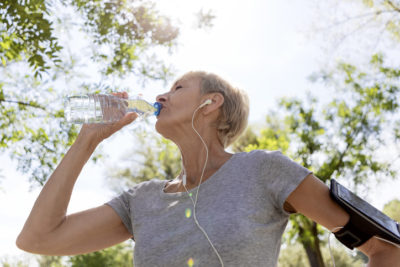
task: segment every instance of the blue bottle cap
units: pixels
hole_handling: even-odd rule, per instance
[[[156,111],[154,113],[155,116],[158,116],[162,108],[162,104],[158,102],[156,102],[152,105],[156,108]]]

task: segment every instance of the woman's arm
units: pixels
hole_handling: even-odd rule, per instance
[[[341,227],[345,225],[349,219],[349,215],[336,203],[331,198],[329,192],[329,188],[321,181],[310,173],[289,196],[286,201],[286,207],[292,207],[295,211],[303,214],[307,217],[331,230],[337,227]],[[364,244],[357,248],[369,257],[369,262],[368,266],[372,267],[375,266],[386,267],[400,266],[400,249],[392,245],[374,238],[371,238]]]
[[[18,247],[29,252],[52,255],[67,255],[84,253],[101,249],[110,246],[128,239],[131,235],[127,230],[119,217],[112,208],[106,205],[66,216],[66,213],[74,185],[83,167],[90,157],[97,145],[103,140],[133,121],[138,116],[134,112],[125,115],[121,120],[113,124],[101,125],[84,125],[76,140],[43,188],[37,199],[25,224],[16,242]]]

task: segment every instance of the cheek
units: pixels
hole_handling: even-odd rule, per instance
[[[164,110],[162,110],[158,118],[156,125],[156,130],[160,132],[163,128],[168,127],[182,126],[187,124],[191,124],[192,117],[194,112],[197,107],[195,107],[195,103],[192,101],[187,101],[179,99],[179,101],[171,101],[169,107]],[[201,111],[199,110],[196,112],[198,113]]]

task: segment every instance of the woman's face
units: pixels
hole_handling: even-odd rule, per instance
[[[162,103],[162,108],[156,123],[156,130],[166,138],[171,138],[175,130],[184,128],[191,124],[193,113],[197,107],[201,104],[200,87],[200,79],[196,77],[183,77],[175,82],[170,91],[156,97],[156,101]]]

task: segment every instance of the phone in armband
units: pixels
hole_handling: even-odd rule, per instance
[[[334,233],[337,239],[349,248],[351,249],[361,245],[373,236],[377,236],[393,243],[400,244],[400,228],[399,223],[389,217],[359,197],[342,185],[338,183],[335,179],[331,179],[330,194],[332,199],[342,207],[350,216],[349,222],[340,230]]]

